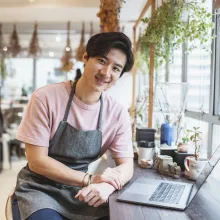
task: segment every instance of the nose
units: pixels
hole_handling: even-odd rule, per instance
[[[111,75],[111,67],[110,66],[106,66],[102,68],[101,73],[102,75],[106,77],[110,77]]]

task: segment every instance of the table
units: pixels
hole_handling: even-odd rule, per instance
[[[213,183],[211,188],[209,183],[204,185],[203,186],[190,204],[185,211],[180,211],[150,206],[127,203],[117,201],[117,197],[139,177],[143,176],[148,178],[169,180],[178,182],[178,181],[194,183],[193,182],[183,177],[179,179],[174,179],[171,177],[158,174],[155,170],[151,169],[142,169],[135,163],[134,171],[134,175],[131,181],[119,191],[115,191],[109,198],[110,220],[220,220],[220,186],[219,182],[215,183],[211,177],[207,180],[212,183]]]

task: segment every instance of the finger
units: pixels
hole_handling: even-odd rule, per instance
[[[111,184],[114,188],[118,190],[119,189],[118,185],[114,180],[109,177],[105,177],[105,179],[104,177],[102,182],[105,182]]]
[[[122,185],[121,178],[120,178],[116,175],[112,173],[110,174],[112,175],[104,174],[102,175],[107,178],[108,178],[108,182],[110,179],[110,182],[109,183],[115,187],[117,189],[121,189],[122,187]],[[117,184],[117,188],[116,186]]]
[[[78,197],[80,194],[82,190],[79,190],[77,194],[76,193],[75,198],[79,198]]]
[[[122,175],[120,171],[114,170],[113,169],[114,172],[112,173],[116,174],[114,176],[115,180],[117,183],[119,187],[119,189],[121,189],[123,185],[122,180],[122,176],[121,178]]]
[[[88,203],[89,206],[93,206],[99,199],[100,201],[100,197],[98,196],[96,196],[92,198]]]
[[[87,203],[95,197],[98,195],[94,192],[92,190],[84,199],[85,203],[86,201]]]
[[[116,184],[118,190],[119,189],[121,188],[121,184],[118,178],[116,177],[109,177],[112,183]]]
[[[111,181],[113,181],[118,185],[117,188],[119,188],[119,185],[117,183],[119,178],[118,177],[118,176],[112,173],[105,173],[101,175],[101,178],[102,182],[106,182],[106,180],[109,181],[113,182]]]
[[[92,206],[97,207],[105,203],[107,201],[105,201],[101,199],[100,199]]]
[[[90,193],[91,189],[91,187],[86,187],[82,189],[80,195],[78,197],[80,201],[83,201],[86,196]]]

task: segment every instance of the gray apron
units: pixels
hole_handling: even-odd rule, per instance
[[[31,214],[41,209],[48,208],[55,210],[67,218],[77,220],[97,219],[108,215],[108,206],[105,204],[97,208],[91,207],[86,203],[74,198],[77,193],[81,188],[81,187],[70,186],[56,182],[36,173],[31,171],[27,165],[18,173],[17,183],[15,192],[18,202],[21,218],[24,219],[28,218]],[[68,116],[71,104],[72,104],[73,98],[75,92],[76,82],[74,82],[69,98],[65,112],[64,118],[60,123],[56,132],[49,144],[49,156],[57,160],[75,170],[86,172],[89,164],[100,156],[102,143],[102,136],[101,127],[103,103],[102,96],[100,99],[101,104],[97,126],[98,130],[87,130],[89,131],[78,130],[70,125],[67,121]]]

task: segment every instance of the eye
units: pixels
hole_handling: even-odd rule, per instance
[[[120,72],[121,70],[117,67],[115,67],[112,69],[116,72]]]
[[[98,59],[100,64],[104,65],[106,63],[104,59],[100,58]]]

